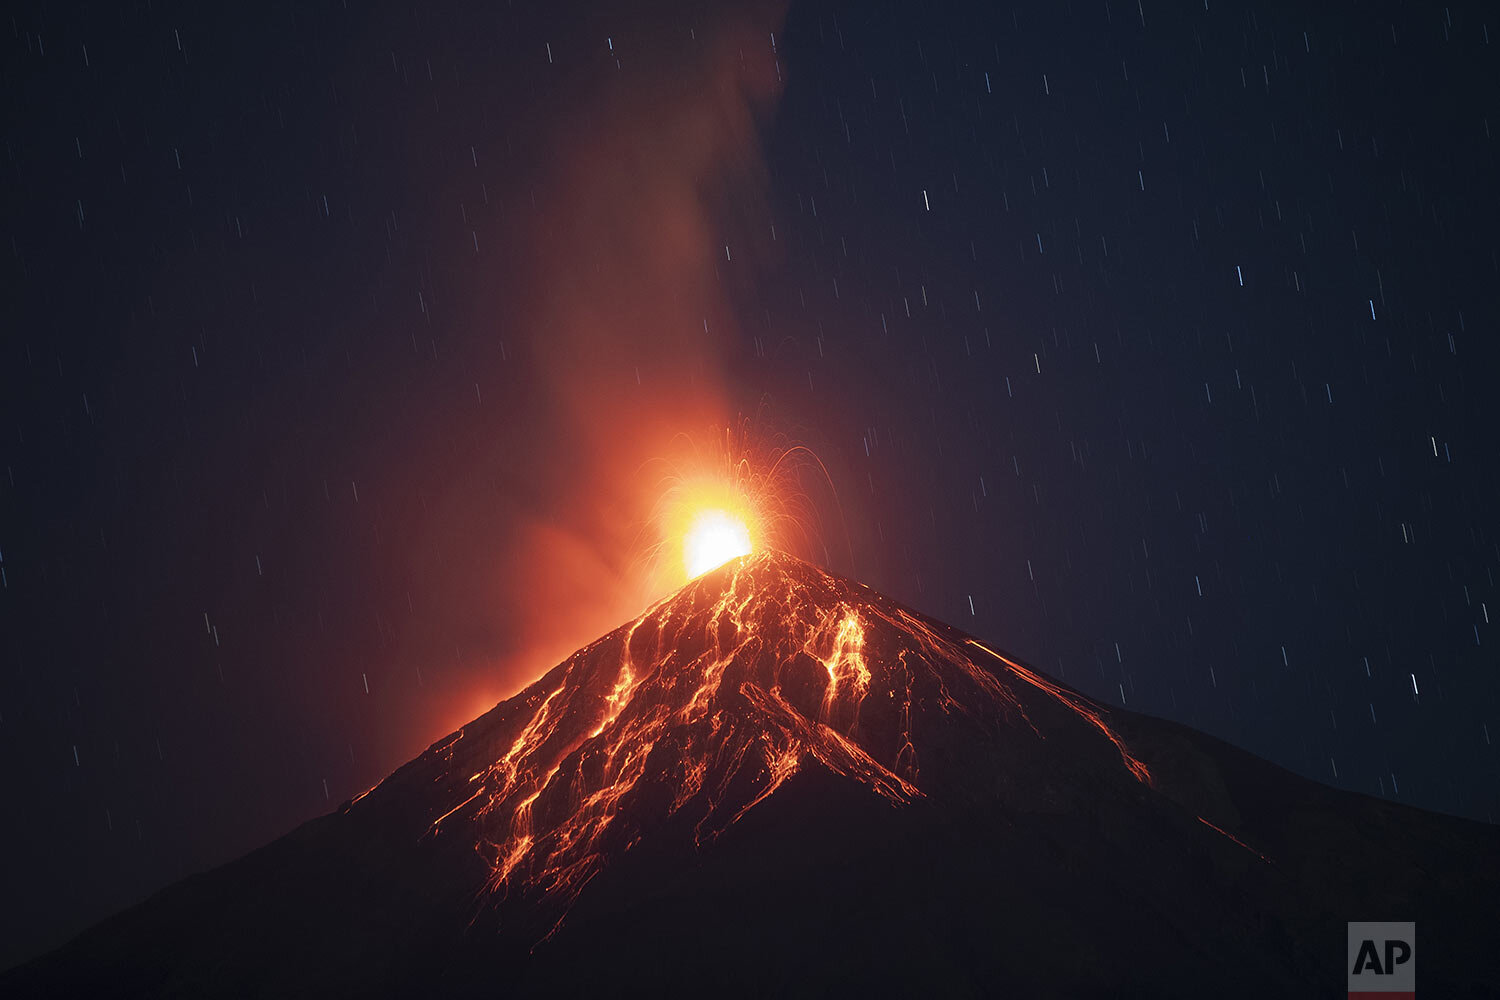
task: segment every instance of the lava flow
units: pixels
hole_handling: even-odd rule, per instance
[[[769,550],[741,557],[696,579],[634,620],[572,655],[531,687],[428,750],[416,763],[436,772],[442,806],[431,815],[430,836],[471,838],[489,866],[491,893],[535,895],[565,908],[608,863],[647,838],[678,835],[705,846],[804,770],[817,768],[844,777],[898,808],[928,795],[930,765],[940,774],[965,765],[946,759],[956,726],[970,726],[1012,758],[1018,771],[1037,770],[1036,744],[1065,730],[1126,782],[1149,782],[1149,775],[1105,721],[1105,709],[938,623],[927,620],[872,591],[783,553]],[[982,662],[970,657],[971,648],[987,653]]]

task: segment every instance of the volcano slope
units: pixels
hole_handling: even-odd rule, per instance
[[[969,636],[793,557],[769,551],[728,563],[570,657],[524,691],[435,744],[366,794],[236,862],[179,883],[0,979],[0,995],[432,995],[457,989],[483,995],[680,993],[1079,996],[1330,996],[1344,989],[1347,920],[1417,920],[1424,995],[1492,996],[1500,971],[1492,936],[1500,868],[1496,828],[1325,788],[1177,724],[1105,707]]]

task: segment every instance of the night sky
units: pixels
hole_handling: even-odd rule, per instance
[[[1007,649],[1106,703],[1178,720],[1335,786],[1492,822],[1500,814],[1499,499],[1492,412],[1497,376],[1497,17],[1483,5],[1140,3],[930,5],[800,2],[789,7],[609,4],[375,4],[351,0],[221,11],[217,4],[31,5],[5,31],[0,348],[0,730],[6,822],[2,965],[20,960],[184,875],[226,861],[337,805],[642,607],[641,550],[660,458],[729,424],[764,442],[805,442],[830,474],[803,478],[818,523],[800,553]]]

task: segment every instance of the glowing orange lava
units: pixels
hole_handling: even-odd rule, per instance
[[[1151,774],[1110,725],[1105,708],[974,639],[767,546],[702,575],[616,630],[579,650],[529,689],[428,751],[441,791],[431,811],[430,834],[470,836],[489,869],[488,889],[501,899],[513,891],[552,901],[559,921],[587,884],[613,859],[668,828],[704,847],[802,773],[814,769],[848,779],[899,808],[929,795],[929,781],[953,780],[952,729],[982,749],[999,733],[1007,746],[1023,749],[1066,728],[1062,752],[1073,758],[1101,753],[1102,773],[1151,787]],[[1046,722],[1033,710],[1052,701],[1069,710],[1060,717]]]
[[[1270,858],[1251,847],[1242,840],[1225,830],[1198,815],[1198,821],[1260,859],[1267,864],[1273,864]]]

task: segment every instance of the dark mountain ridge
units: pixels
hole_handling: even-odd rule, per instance
[[[1500,970],[1490,931],[1500,874],[1496,829],[1326,788],[1182,726],[1103,706],[972,637],[790,556],[769,551],[725,564],[570,657],[525,690],[431,747],[364,795],[238,861],[184,881],[82,934],[66,946],[0,978],[4,995],[427,995],[456,988],[498,995],[563,992],[908,993],[1039,996],[1327,996],[1343,990],[1347,920],[1417,920],[1424,994],[1493,996]]]

